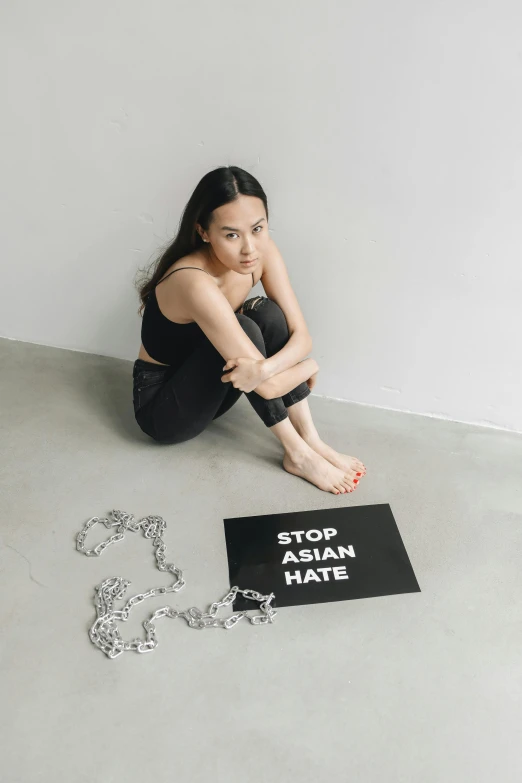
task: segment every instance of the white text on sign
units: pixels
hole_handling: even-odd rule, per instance
[[[356,556],[352,545],[346,547],[338,545],[337,547],[326,546],[322,552],[317,548],[299,550],[298,555],[290,550],[286,551],[282,560],[282,564],[289,562],[309,562],[315,560],[340,559]],[[313,569],[307,569],[304,577],[299,569],[293,573],[289,571],[285,571],[286,584],[305,584],[311,581],[319,582],[324,581],[330,581],[330,575],[334,580],[349,579],[345,566],[330,566]],[[304,537],[309,541],[315,542],[321,540],[328,541],[337,534],[337,530],[333,528],[327,528],[320,530],[299,531],[283,532],[278,534],[278,543],[283,545],[293,543],[292,536],[296,543],[301,543]]]

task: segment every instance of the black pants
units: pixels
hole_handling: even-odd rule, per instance
[[[174,370],[171,366],[162,366],[139,359],[135,361],[133,368],[133,403],[136,420],[141,429],[158,442],[174,444],[188,440],[198,435],[214,420],[229,410],[244,392],[221,380],[225,360],[205,335],[191,354],[180,367]],[[263,356],[268,357],[278,352],[289,340],[289,331],[284,313],[276,303],[266,297],[254,297],[243,303],[243,313],[235,312],[240,325]],[[246,393],[249,402],[268,428],[288,417],[287,408],[308,396],[311,390],[304,381],[284,396],[267,400],[254,391]]]

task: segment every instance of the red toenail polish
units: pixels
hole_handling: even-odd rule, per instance
[[[357,476],[361,476],[363,474],[359,472],[360,473],[356,473]]]

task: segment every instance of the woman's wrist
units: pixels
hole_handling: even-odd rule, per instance
[[[294,366],[267,379],[270,390],[270,395],[269,399],[276,397],[282,396],[293,389],[301,383],[306,381],[317,372],[318,366],[314,359],[308,358],[299,362]]]
[[[261,360],[262,371],[263,373],[263,380],[267,380],[271,378],[280,373],[276,373],[273,368],[271,361],[271,356]],[[302,360],[301,360],[295,365],[296,367],[304,363],[308,363],[305,365],[310,368],[310,375],[311,375],[318,371],[319,368],[317,363],[312,357],[308,357]]]
[[[262,373],[262,381],[269,380],[274,375],[274,371],[272,365],[270,361],[270,357],[266,357],[261,361]]]

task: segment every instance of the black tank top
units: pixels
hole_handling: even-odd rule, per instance
[[[178,368],[190,354],[195,346],[205,335],[197,323],[193,322],[182,324],[171,321],[160,311],[154,287],[148,294],[143,314],[141,330],[141,340],[144,347],[149,356],[158,362]],[[209,273],[197,267],[181,267],[171,272],[162,279],[160,283],[175,272],[185,268],[199,269],[204,272]],[[255,284],[254,273],[252,273],[253,286]],[[242,308],[237,308],[236,313]]]

